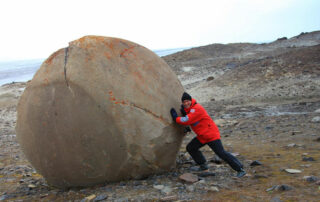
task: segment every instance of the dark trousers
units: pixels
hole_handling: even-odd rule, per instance
[[[238,159],[228,152],[225,151],[223,147],[222,143],[220,139],[209,142],[205,144],[202,144],[197,138],[193,138],[191,142],[187,145],[186,149],[196,163],[200,165],[206,163],[206,160],[202,153],[199,149],[205,145],[207,144],[220,158],[226,162],[236,171],[240,171],[243,166]]]

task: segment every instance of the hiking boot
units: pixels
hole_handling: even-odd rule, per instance
[[[207,171],[209,168],[207,164],[205,163],[200,165],[200,170],[203,171]]]
[[[238,172],[236,176],[236,177],[240,178],[246,175],[246,172],[242,167],[240,171],[238,171]]]
[[[205,171],[205,172],[209,171],[209,169],[206,163],[203,164],[202,164],[198,167],[199,166],[194,166],[189,169],[192,171]]]

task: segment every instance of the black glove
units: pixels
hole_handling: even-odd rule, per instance
[[[172,107],[170,111],[173,121],[176,122],[176,118],[178,117],[176,110],[173,108]]]
[[[181,105],[180,111],[183,116],[186,116],[187,115],[184,109],[184,107],[185,106]]]

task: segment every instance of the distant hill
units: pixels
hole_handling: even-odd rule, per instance
[[[262,101],[267,102],[283,101],[284,100],[291,101],[299,99],[320,99],[320,31],[314,31],[316,32],[304,33],[289,39],[282,37],[270,43],[261,44],[247,43],[219,44],[214,44],[193,48],[163,57],[176,73],[184,86],[186,90],[203,102],[209,102],[238,103],[242,103]]]

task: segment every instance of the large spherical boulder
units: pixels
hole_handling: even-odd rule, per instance
[[[165,62],[151,51],[142,46],[122,39],[94,36],[87,36],[69,43],[69,47],[61,49],[51,55],[42,65],[32,80],[27,86],[18,104],[18,116],[16,130],[19,142],[26,156],[38,172],[43,175],[50,184],[61,188],[80,186],[85,186],[128,179],[138,179],[151,174],[167,171],[175,166],[176,155],[181,144],[182,137],[181,128],[173,122],[169,112],[171,106],[178,109],[183,88],[175,74]]]

